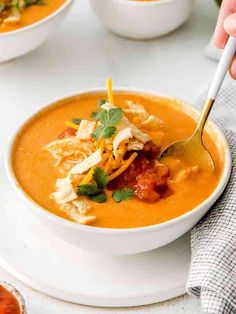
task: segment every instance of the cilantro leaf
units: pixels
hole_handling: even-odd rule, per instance
[[[71,121],[75,124],[79,125],[81,121],[81,119],[79,118],[73,118]]]
[[[92,136],[98,140],[99,140],[103,137],[104,127],[100,125],[100,126],[97,127],[92,134]]]
[[[104,137],[106,138],[110,138],[115,134],[117,129],[115,128],[117,127],[111,126],[107,127],[104,131]]]
[[[90,195],[89,198],[91,200],[98,203],[105,203],[107,199],[107,198],[104,192],[101,192],[101,193],[93,195]]]
[[[98,167],[97,166],[94,170],[93,174],[93,178],[95,181],[99,189],[103,189],[108,183],[109,181],[108,176],[104,171],[102,168]]]
[[[1,2],[0,3],[0,14],[5,8],[5,4]]]
[[[101,167],[96,167],[93,172],[93,178],[96,183],[78,185],[77,190],[77,194],[80,195],[84,195],[88,196],[88,198],[98,203],[102,203],[106,202],[107,199],[105,194],[103,190],[106,185],[107,185],[109,181],[108,176]]]
[[[25,0],[25,6],[38,5],[45,5],[46,3],[42,0]]]
[[[93,138],[94,137],[98,140],[99,140],[103,137],[108,138],[112,137],[115,134],[116,130],[115,125],[121,121],[123,114],[121,109],[119,108],[111,108],[113,109],[99,111],[95,113],[94,114],[95,119],[100,121],[101,125],[98,126],[95,130],[93,134]]]
[[[112,109],[104,111],[101,112],[98,118],[100,122],[104,125],[104,127],[114,126],[115,125],[119,122],[121,121],[123,114],[122,115],[122,110],[119,108],[112,108]]]
[[[96,194],[99,192],[99,189],[96,184],[84,184],[82,185],[78,185],[77,190],[77,194],[80,195],[84,195],[88,196]]]
[[[93,113],[93,115],[94,119],[99,120],[100,120],[103,115],[106,111],[102,109],[99,110]]]
[[[134,194],[134,193],[133,189],[129,188],[122,188],[124,189],[120,189],[113,191],[112,196],[115,201],[116,202],[118,203],[122,201],[123,200],[128,200],[132,198]]]
[[[99,108],[106,103],[106,99],[100,99],[98,102],[98,106]]]
[[[98,111],[95,111],[91,113],[91,117],[95,119],[96,120],[100,120],[101,117],[105,111],[106,110],[104,110],[101,108],[100,107]]]

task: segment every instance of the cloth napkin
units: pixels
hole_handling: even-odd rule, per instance
[[[229,78],[227,78],[219,95],[211,116],[216,121],[218,125],[224,129],[230,145],[233,159],[233,165],[231,177],[226,189],[223,194],[207,215],[195,226],[191,233],[191,244],[192,256],[189,277],[187,283],[187,290],[190,295],[201,299],[203,313],[216,314],[231,314],[236,313],[236,133],[232,132],[236,130],[236,83]],[[197,101],[197,106],[203,105],[207,94],[207,88],[206,91],[201,95]]]

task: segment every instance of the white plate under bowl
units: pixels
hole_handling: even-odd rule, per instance
[[[1,159],[1,167],[0,171],[1,201],[0,238],[0,266],[26,284],[41,292],[63,300],[87,305],[113,307],[134,306],[154,303],[166,300],[180,295],[184,293],[190,259],[189,236],[187,235],[164,247],[145,253],[127,256],[113,257],[92,254],[81,250],[60,240],[27,215],[28,211],[23,203],[19,203],[5,176]]]

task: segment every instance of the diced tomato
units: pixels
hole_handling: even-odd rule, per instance
[[[62,132],[58,137],[58,139],[69,138],[67,137],[75,136],[75,135],[77,131],[76,129],[72,128],[68,128]]]
[[[109,183],[108,188],[112,190],[118,189],[126,187],[130,187],[134,189],[135,195],[140,199],[146,202],[155,202],[162,197],[168,187],[167,184],[167,180],[169,176],[169,168],[161,164],[156,165],[155,162],[161,150],[153,143],[149,143],[145,145],[143,150],[138,153],[138,157],[134,161],[120,176],[113,180]],[[130,154],[130,151],[126,157],[128,158]]]
[[[141,200],[152,203],[155,202],[160,199],[167,188],[167,179],[169,175],[169,172],[167,167],[163,166],[157,166],[155,167],[150,167],[146,169],[146,171],[140,173],[137,177],[136,181],[136,185],[134,186],[135,192],[135,193]]]

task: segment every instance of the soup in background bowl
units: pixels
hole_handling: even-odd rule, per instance
[[[4,10],[2,1],[0,0],[0,47],[1,45],[0,54],[0,63],[10,60],[23,55],[31,51],[41,45],[57,27],[59,23],[61,23],[68,12],[74,0],[20,0],[16,1],[18,9],[18,2],[27,4],[20,9],[15,10],[9,9]],[[5,0],[7,4],[8,0]],[[30,6],[28,3],[32,3]]]
[[[68,146],[65,155],[61,143],[67,143],[79,136],[87,136],[83,131],[86,121],[98,121],[92,132],[101,135],[98,128],[102,124],[97,117],[105,112],[111,117],[109,104],[107,97],[105,90],[93,90],[63,99],[45,107],[29,119],[15,135],[7,154],[7,164],[9,176],[17,191],[29,205],[30,213],[63,240],[84,249],[112,254],[132,254],[157,248],[174,240],[193,227],[219,197],[226,185],[230,174],[231,162],[229,147],[224,136],[214,123],[208,122],[203,140],[213,156],[216,168],[215,173],[211,173],[183,160],[164,160],[161,164],[156,160],[155,149],[160,149],[172,142],[187,137],[192,134],[199,116],[198,112],[188,105],[178,100],[136,90],[132,91],[123,89],[115,91],[114,98],[115,108],[122,108],[123,118],[126,119],[140,131],[142,136],[138,139],[140,134],[120,142],[116,152],[122,156],[120,163],[112,168],[107,168],[109,158],[113,158],[113,166],[116,161],[114,148],[116,140],[126,127],[121,127],[117,121],[115,134],[108,138],[104,137],[105,145],[102,149],[102,160],[81,173],[81,164],[72,153],[68,158]],[[91,151],[82,159],[87,159],[100,150],[102,135],[99,139],[93,136],[89,139],[78,139],[84,143],[92,142]],[[106,186],[100,187],[101,181],[88,173],[98,168],[106,173],[109,179]],[[61,179],[67,178],[71,177],[75,195],[61,187]],[[84,192],[84,185],[95,185],[98,190],[93,193]],[[127,168],[121,171],[132,156],[136,157]],[[53,149],[59,143],[60,160]],[[155,170],[155,180],[150,182],[150,173],[153,180],[153,166]],[[125,189],[131,191],[131,195],[119,192]],[[78,126],[76,131],[66,134],[73,129],[73,124]],[[105,193],[105,200],[96,197]],[[144,133],[147,137],[142,144]],[[84,126],[79,129],[82,120]],[[130,171],[132,164],[134,172]]]
[[[19,0],[17,1],[5,0],[2,2],[0,2],[0,33],[12,31],[22,28],[35,23],[45,18],[53,13],[65,3],[65,0]]]

